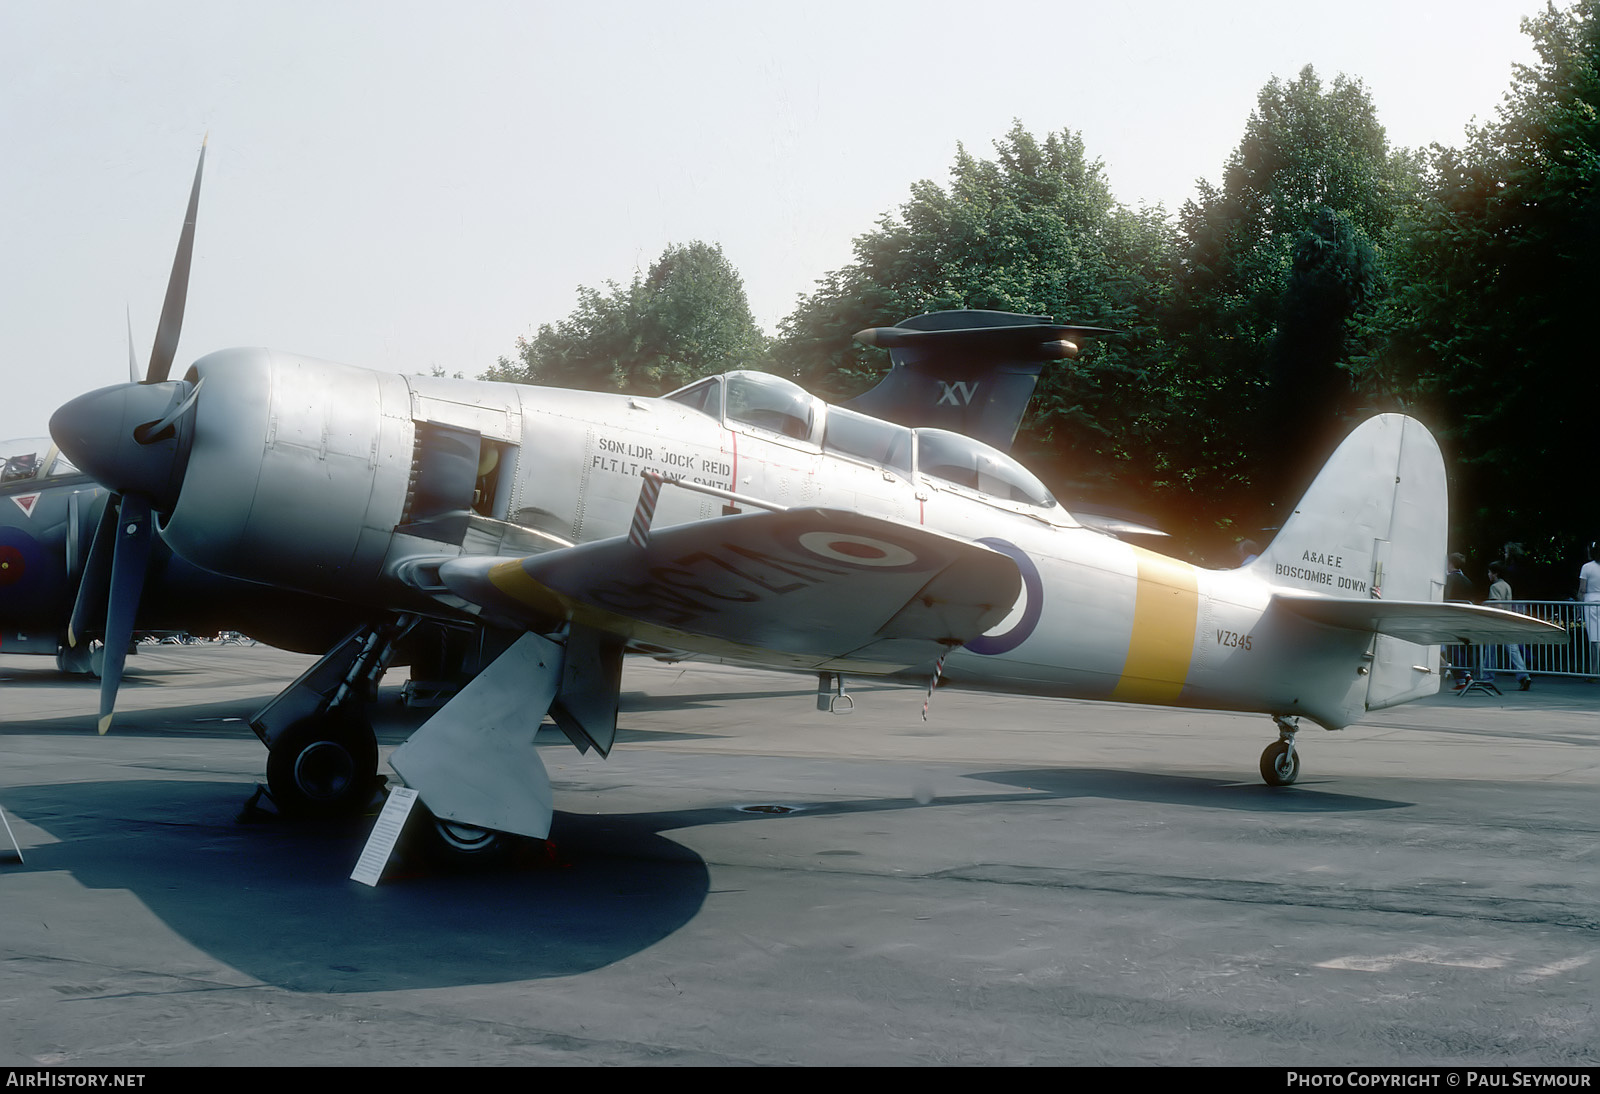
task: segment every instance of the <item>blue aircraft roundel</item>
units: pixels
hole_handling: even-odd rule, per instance
[[[967,643],[965,648],[981,655],[994,655],[1008,652],[1020,646],[1033,632],[1042,614],[1043,602],[1042,582],[1037,566],[1026,553],[1010,542],[996,538],[981,538],[978,542],[1012,558],[1017,563],[1023,582],[1021,613],[1014,611],[1006,617],[1016,621],[1003,632],[985,634]]]

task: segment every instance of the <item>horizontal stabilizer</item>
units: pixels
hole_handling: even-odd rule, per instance
[[[1273,595],[1272,603],[1313,622],[1357,631],[1378,633],[1406,641],[1428,645],[1450,643],[1473,644],[1551,644],[1567,641],[1567,632],[1561,627],[1538,619],[1505,610],[1462,603],[1450,603],[1333,598],[1280,592]]]

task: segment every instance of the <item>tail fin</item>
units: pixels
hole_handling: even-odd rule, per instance
[[[1333,597],[1433,603],[1441,600],[1447,544],[1448,501],[1444,463],[1436,442],[1421,422],[1395,413],[1372,418],[1355,429],[1333,454],[1271,544],[1249,568],[1288,593],[1318,593]],[[1373,650],[1366,707],[1374,710],[1438,691],[1438,676],[1429,671],[1438,661],[1433,647],[1377,633]]]
[[[1402,415],[1386,414],[1370,419],[1353,431],[1332,455],[1268,548],[1249,565],[1276,584],[1337,596],[1425,601],[1441,599],[1447,538],[1447,502],[1445,468],[1437,444],[1422,423]]]
[[[909,427],[936,427],[961,433],[1008,452],[1045,361],[1075,357],[1081,337],[1118,332],[1097,328],[1057,325],[1048,317],[979,310],[949,310],[912,317],[893,327],[870,328],[856,334],[857,341],[890,350],[891,368],[875,387],[843,406]]]

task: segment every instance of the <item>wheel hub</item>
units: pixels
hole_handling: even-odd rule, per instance
[[[435,819],[436,829],[442,841],[455,851],[469,853],[490,847],[496,844],[498,833],[478,827],[444,820]]]
[[[344,748],[333,742],[323,741],[311,744],[299,753],[294,763],[294,776],[297,785],[308,798],[319,801],[335,801],[349,789],[356,776],[354,760]]]

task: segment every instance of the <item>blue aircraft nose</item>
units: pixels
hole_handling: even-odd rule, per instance
[[[50,434],[75,465],[114,492],[146,498],[157,512],[169,512],[177,502],[193,434],[192,395],[195,385],[181,380],[152,384],[120,384],[90,392],[61,406],[50,419]]]

